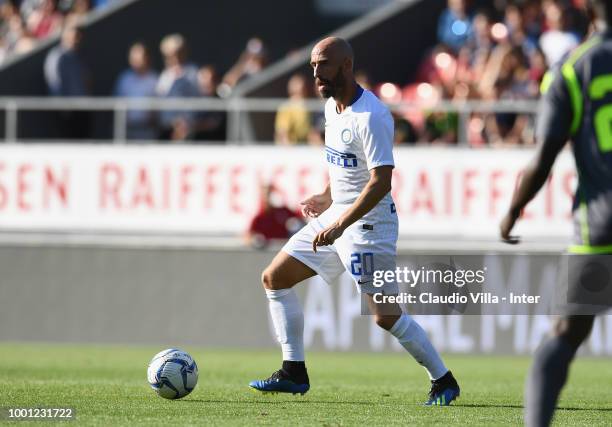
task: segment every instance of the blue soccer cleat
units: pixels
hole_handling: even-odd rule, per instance
[[[307,377],[305,378],[305,382],[296,382],[292,379],[282,369],[273,373],[268,379],[251,381],[249,384],[252,390],[264,393],[288,393],[304,395],[310,388]]]
[[[425,403],[426,406],[449,406],[451,402],[460,396],[460,388],[456,380],[449,370],[444,376],[435,381],[431,381],[432,385],[429,394],[429,398]]]

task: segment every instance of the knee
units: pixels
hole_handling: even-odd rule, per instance
[[[288,287],[281,278],[280,276],[273,268],[267,267],[262,273],[261,279],[263,287],[268,290],[275,290],[284,289]]]
[[[390,330],[395,324],[399,318],[401,316],[395,315],[375,315],[375,321],[378,326],[386,330]]]
[[[594,316],[588,315],[582,315],[580,316],[572,316],[560,318],[555,322],[554,329],[554,333],[556,336],[560,336],[564,338],[576,349],[584,342],[591,332],[594,320]]]

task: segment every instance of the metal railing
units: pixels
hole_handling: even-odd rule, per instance
[[[123,98],[99,97],[0,97],[0,109],[4,110],[5,118],[5,131],[4,138],[6,142],[19,142],[18,128],[19,124],[19,112],[24,111],[111,111],[113,115],[113,134],[112,141],[119,144],[126,142],[127,130],[127,110],[165,111],[227,112],[227,140],[231,143],[241,143],[241,130],[242,122],[248,119],[244,113],[255,112],[276,112],[280,106],[287,102],[287,98],[229,98],[225,99],[211,98]],[[500,100],[495,102],[485,101],[439,101],[434,104],[402,103],[387,104],[391,110],[402,113],[413,111],[454,112],[458,114],[459,131],[458,139],[460,144],[467,144],[467,124],[471,113],[503,113],[536,114],[538,102],[534,100]],[[317,99],[304,100],[304,108],[312,112],[323,112],[324,101]]]

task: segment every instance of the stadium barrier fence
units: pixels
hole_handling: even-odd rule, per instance
[[[235,144],[245,144],[253,141],[241,139],[241,128],[248,119],[244,113],[274,113],[286,102],[287,98],[229,98],[225,99],[211,98],[125,98],[103,97],[0,97],[0,109],[4,110],[5,120],[4,142],[19,142],[18,128],[20,112],[31,111],[113,111],[113,143],[120,144],[126,142],[127,122],[127,110],[176,111],[219,111],[228,113],[227,128],[227,142]],[[458,143],[467,147],[467,124],[470,114],[477,112],[482,113],[510,113],[533,114],[537,111],[538,102],[533,100],[500,100],[495,102],[485,101],[440,101],[432,104],[410,103],[403,102],[389,104],[390,109],[397,112],[424,111],[454,112],[458,114]],[[314,98],[304,101],[304,108],[312,112],[323,112],[323,101]]]

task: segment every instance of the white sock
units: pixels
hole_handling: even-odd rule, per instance
[[[438,353],[431,343],[425,331],[421,328],[419,324],[407,314],[403,314],[397,321],[389,331],[392,335],[396,337],[400,343],[415,359],[420,364],[425,368],[428,373],[431,380],[435,380],[445,375],[448,371]]]
[[[292,361],[305,361],[303,340],[304,320],[303,312],[298,297],[294,290],[290,289],[271,290],[266,289],[266,294],[269,301],[269,307],[272,320],[276,333],[278,341],[281,345],[283,356],[283,360]]]

